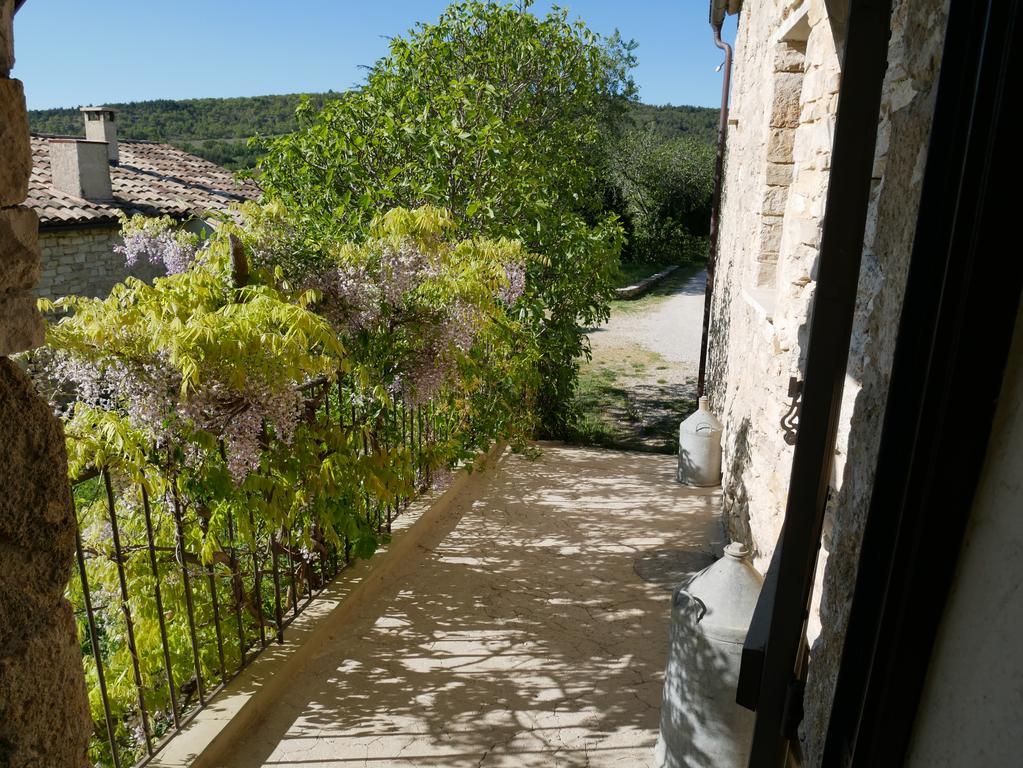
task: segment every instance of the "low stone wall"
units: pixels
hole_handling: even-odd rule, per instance
[[[636,284],[616,289],[616,297],[619,299],[635,299],[642,296],[656,285],[673,273],[679,268],[678,265],[673,265],[636,283]]]
[[[146,280],[163,274],[162,270],[146,264],[129,269],[125,264],[124,256],[113,250],[122,243],[117,226],[74,229],[54,229],[40,231],[39,244],[42,254],[42,270],[37,291],[39,296],[52,299],[67,295],[77,295],[93,297],[105,297],[113,286],[130,275]]]

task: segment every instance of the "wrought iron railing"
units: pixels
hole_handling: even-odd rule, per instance
[[[288,625],[353,561],[352,543],[346,531],[329,538],[311,518],[273,525],[249,510],[230,510],[217,523],[216,546],[210,549],[210,513],[185,499],[172,478],[161,478],[159,497],[152,498],[147,476],[128,478],[105,467],[97,467],[72,481],[79,524],[77,535],[77,574],[68,591],[76,611],[92,709],[98,719],[89,758],[97,765],[143,766],[269,644],[283,642]],[[398,457],[393,471],[407,473],[404,496],[376,498],[370,488],[363,488],[367,524],[378,533],[389,532],[394,519],[430,480],[430,446],[450,437],[450,425],[441,410],[431,405],[412,407],[397,402],[361,441],[361,451],[369,452],[371,441],[387,446]],[[364,425],[358,404],[342,386],[322,379],[304,386],[309,419],[332,419],[343,428]]]

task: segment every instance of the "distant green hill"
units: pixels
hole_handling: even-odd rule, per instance
[[[629,117],[637,127],[650,129],[667,140],[685,136],[699,139],[711,144],[716,144],[719,110],[715,108],[688,106],[659,106],[636,103],[630,108]]]
[[[254,135],[274,135],[291,132],[296,126],[294,113],[302,95],[289,94],[250,97],[161,100],[107,104],[118,111],[118,133],[121,138],[163,141],[235,170],[254,167],[257,151],[248,147],[245,140]],[[30,128],[33,132],[64,135],[84,135],[84,125],[78,107],[29,111]],[[340,95],[340,93],[309,94],[314,104],[319,105]]]
[[[256,135],[276,135],[293,131],[296,126],[294,113],[301,96],[296,94],[248,97],[145,101],[107,105],[119,110],[118,131],[121,138],[164,141],[233,170],[253,168],[259,151],[247,146],[247,138]],[[665,138],[687,135],[714,142],[718,110],[698,107],[654,106],[635,103],[629,112],[632,120],[638,127],[646,127]],[[84,135],[81,112],[76,107],[29,111],[30,128],[33,132],[63,135]],[[340,97],[340,92],[309,94],[315,106]]]

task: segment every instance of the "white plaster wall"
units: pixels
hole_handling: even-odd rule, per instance
[[[962,766],[1017,766],[1023,754],[1023,731],[1018,718],[1023,709],[1023,655],[1019,644],[1023,633],[1023,547],[1023,465],[1023,311],[1017,319],[1012,348],[988,450],[960,556],[957,573],[934,650],[907,763],[912,768],[950,768]]]

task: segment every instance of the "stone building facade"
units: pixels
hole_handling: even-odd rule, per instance
[[[75,555],[75,525],[62,427],[19,366],[7,357],[42,343],[43,321],[35,306],[34,287],[41,274],[36,212],[25,205],[32,165],[23,84],[9,75],[14,65],[13,28],[16,0],[0,0],[0,489],[0,751],[0,766],[84,766],[89,735],[92,730],[74,616],[64,595]]]
[[[731,535],[753,548],[757,569],[767,571],[784,518],[794,441],[794,423],[812,306],[838,96],[848,3],[843,0],[748,0],[742,3],[737,39],[708,354],[708,394],[724,425],[723,490],[725,521]],[[808,631],[811,651],[802,739],[809,766],[817,764],[839,662],[865,517],[872,490],[878,446],[926,156],[946,20],[946,0],[895,0],[858,296],[828,510]]]
[[[38,215],[42,267],[37,294],[50,300],[64,295],[105,296],[113,285],[129,275],[149,280],[161,272],[145,263],[128,269],[123,256],[113,251],[120,243],[120,215],[169,216],[196,232],[216,226],[215,216],[229,210],[231,205],[258,198],[260,190],[253,181],[236,179],[230,171],[171,146],[156,142],[118,140],[115,111],[104,108],[84,108],[86,137],[31,136],[33,164],[27,203]]]
[[[721,226],[712,308],[707,385],[716,411],[727,415],[725,445],[725,515],[731,533],[752,545],[758,569],[766,570],[783,519],[793,432],[783,424],[794,402],[793,382],[799,380],[807,331],[805,322],[813,292],[815,263],[828,180],[829,158],[840,79],[841,24],[833,24],[822,0],[804,4],[763,0],[743,4],[737,41],[720,220]]]
[[[89,227],[91,228],[42,230],[39,235],[39,243],[42,259],[42,271],[37,295],[51,299],[67,295],[98,297],[105,296],[113,285],[131,275],[148,281],[162,272],[147,263],[128,269],[123,256],[113,250],[123,243],[117,227]]]

